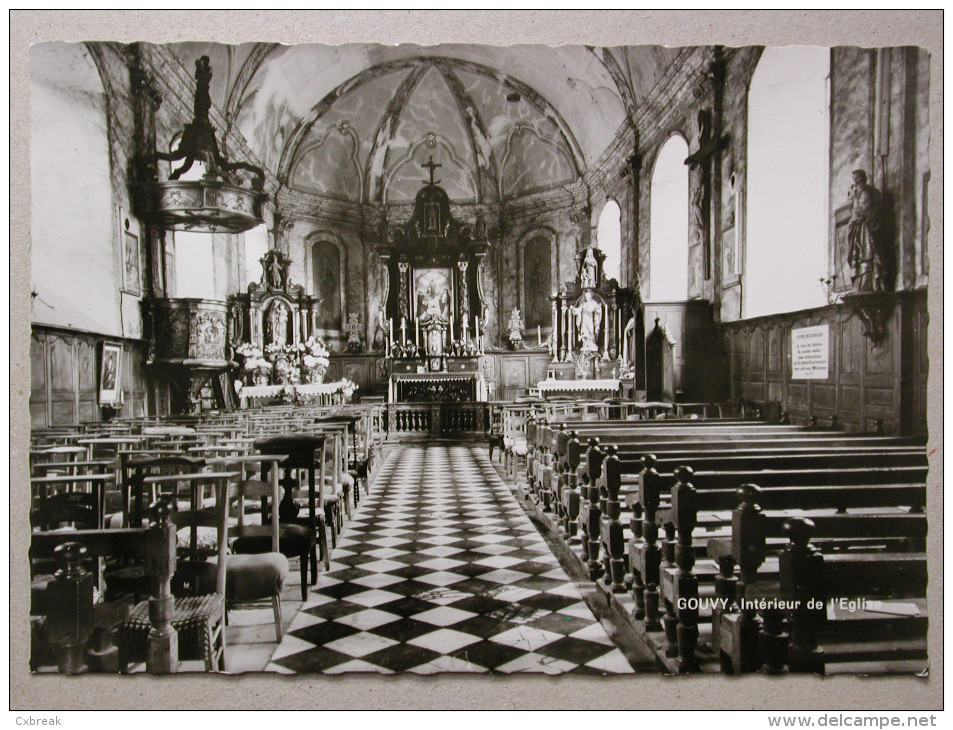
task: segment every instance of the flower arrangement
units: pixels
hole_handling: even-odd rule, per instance
[[[356,383],[344,377],[339,383],[340,391],[345,399],[350,399],[353,394],[359,387]]]
[[[301,356],[304,366],[310,369],[319,366],[327,367],[329,363],[329,357],[330,351],[322,339],[312,336],[298,345],[298,350]]]
[[[284,345],[276,343],[267,344],[264,351],[269,360],[273,362],[284,356],[290,355],[294,350],[293,346]]]
[[[312,336],[297,346],[301,362],[301,368],[304,378],[307,382],[316,383],[322,382],[330,362],[329,357],[329,349],[321,339]]]
[[[236,354],[240,355],[243,359],[242,368],[245,372],[253,373],[261,371],[269,371],[273,365],[264,358],[261,349],[249,343],[244,343],[236,349]]]
[[[820,277],[819,280],[820,284],[829,304],[837,304],[843,302],[843,294],[839,293],[835,291],[836,281],[836,274],[835,277]]]

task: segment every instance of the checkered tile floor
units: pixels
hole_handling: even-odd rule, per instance
[[[427,674],[442,672],[519,672],[611,674],[634,672],[632,667],[607,634],[485,455],[477,445],[401,445],[390,453],[332,555],[331,571],[323,572],[272,658],[267,670],[287,673],[400,672]]]

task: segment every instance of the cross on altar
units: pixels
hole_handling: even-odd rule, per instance
[[[435,169],[443,165],[439,163],[434,163],[432,155],[429,158],[428,163],[422,163],[422,167],[428,168],[430,177],[429,184],[434,185],[439,184],[440,180],[434,181],[434,173]]]

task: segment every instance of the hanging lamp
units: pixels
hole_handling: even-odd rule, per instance
[[[146,213],[155,224],[169,230],[212,233],[216,232],[241,233],[262,223],[262,205],[267,196],[263,191],[264,173],[262,169],[245,162],[229,163],[219,150],[214,129],[209,119],[211,104],[209,84],[212,75],[208,55],[196,60],[194,110],[194,118],[184,129],[176,149],[169,153],[155,152],[154,159],[172,162],[184,160],[181,166],[172,171],[168,180],[151,182],[144,186]],[[205,174],[197,180],[180,180],[181,176],[190,170],[197,160],[205,165]]]

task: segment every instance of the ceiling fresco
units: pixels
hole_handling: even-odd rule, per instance
[[[287,186],[326,197],[361,202],[403,203],[412,200],[426,176],[420,165],[431,157],[441,165],[436,175],[454,202],[468,203],[511,198],[562,185],[580,177],[600,157],[625,121],[675,59],[680,49],[646,46],[605,49],[580,46],[491,46],[452,44],[434,46],[357,44],[337,46],[307,45],[179,43],[168,46],[190,73],[198,56],[209,54],[213,71],[211,90],[213,103],[248,142],[261,161]]]

